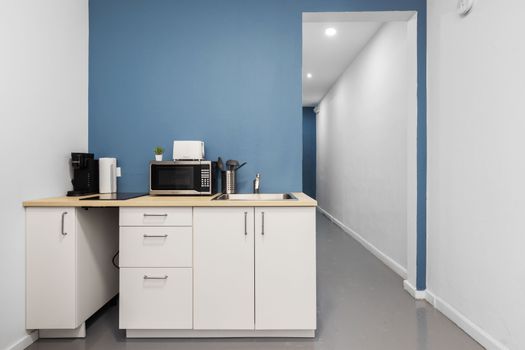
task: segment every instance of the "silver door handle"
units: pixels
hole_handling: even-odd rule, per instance
[[[144,275],[144,280],[167,280],[169,276],[165,275],[162,277],[152,276]]]
[[[167,213],[163,214],[152,214],[144,213],[143,215],[146,217],[167,217],[168,215]]]
[[[247,235],[247,214],[249,213],[245,212],[244,213],[244,227],[245,235]]]
[[[152,235],[144,234],[143,237],[146,238],[167,238],[168,236],[167,234],[161,235]]]
[[[63,236],[67,235],[67,232],[64,231],[65,225],[65,215],[69,214],[67,213],[69,212],[63,212],[61,216],[61,233]]]
[[[264,234],[265,224],[265,215],[264,217],[265,213],[263,212],[261,213],[262,217],[262,230],[261,234],[264,235],[265,233]]]

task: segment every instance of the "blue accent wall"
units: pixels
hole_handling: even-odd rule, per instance
[[[313,107],[303,107],[303,159],[302,164],[303,166],[302,170],[303,192],[314,198],[316,197],[316,115]]]
[[[302,12],[418,10],[418,190],[418,289],[425,289],[426,211],[426,0],[119,0],[89,0],[89,148],[97,157],[116,156],[124,174],[119,181],[119,191],[146,191],[148,182],[147,164],[153,157],[153,146],[164,146],[170,158],[173,139],[202,140],[206,142],[207,158],[214,159],[218,156],[249,162],[238,174],[240,192],[248,192],[256,172],[261,172],[263,192],[302,191],[301,30]]]

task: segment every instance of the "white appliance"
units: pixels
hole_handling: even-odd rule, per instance
[[[203,160],[205,156],[204,141],[173,141],[173,160]]]
[[[121,169],[117,166],[117,162],[116,158],[99,158],[99,193],[103,194],[106,193],[117,193],[117,177],[120,177],[121,173]]]

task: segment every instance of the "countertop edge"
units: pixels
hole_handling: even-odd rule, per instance
[[[318,202],[302,192],[293,192],[293,195],[297,197],[297,200],[283,201],[216,201],[212,199],[217,196],[205,197],[193,196],[195,197],[178,197],[174,196],[170,197],[152,196],[146,195],[146,196],[134,198],[126,200],[86,200],[80,201],[80,198],[90,197],[94,195],[79,197],[56,197],[25,201],[21,204],[26,208],[31,207],[243,207],[247,206],[252,207],[316,207]]]

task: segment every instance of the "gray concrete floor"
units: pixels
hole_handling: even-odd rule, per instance
[[[138,350],[185,349],[198,350],[212,349],[216,350],[225,349],[322,349],[333,350],[340,349],[373,350],[380,349],[425,350],[484,349],[438,311],[424,301],[416,301],[402,289],[402,279],[338,227],[322,215],[318,215],[317,234],[318,268],[318,329],[316,338],[310,339],[126,339],[124,331],[118,330],[118,309],[115,303],[107,306],[88,321],[87,338],[71,340],[59,339],[41,339],[27,348],[31,350],[118,349]]]

